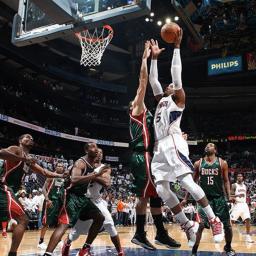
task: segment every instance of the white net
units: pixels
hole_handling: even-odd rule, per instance
[[[101,60],[104,52],[107,46],[110,42],[113,37],[113,29],[108,25],[102,27],[101,29],[97,28],[92,32],[89,32],[89,30],[86,30],[76,33],[76,35],[79,39],[82,49],[80,64],[84,66],[97,66],[101,64]]]

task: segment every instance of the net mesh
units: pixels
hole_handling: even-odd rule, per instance
[[[107,46],[110,42],[113,37],[113,30],[109,25],[105,25],[107,26],[103,26],[100,30],[99,28],[95,28],[93,32],[86,30],[76,33],[76,35],[79,39],[81,46],[82,50],[80,64],[84,66],[97,66],[101,64],[101,60],[104,52]]]

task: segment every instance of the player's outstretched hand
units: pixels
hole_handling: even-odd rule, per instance
[[[177,35],[176,39],[174,43],[175,48],[180,48],[180,46],[182,39],[183,35],[183,31],[181,27]]]
[[[143,59],[148,59],[151,53],[150,45],[150,41],[147,40],[145,43],[144,48],[143,58],[142,56]]]
[[[151,45],[152,57],[153,59],[157,59],[160,54],[166,49],[164,48],[159,48],[158,41],[153,39],[150,40]]]

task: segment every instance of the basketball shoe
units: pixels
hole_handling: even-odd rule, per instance
[[[189,247],[193,247],[196,241],[196,234],[198,230],[199,226],[199,222],[189,221],[186,223],[182,225],[181,226],[182,230],[184,230],[186,234],[188,241],[188,245]],[[188,222],[191,224],[187,226]]]
[[[145,232],[141,234],[137,233],[135,233],[135,234],[131,241],[133,243],[139,245],[144,248],[150,250],[156,250],[156,249],[149,241],[146,236],[146,232]]]
[[[89,246],[85,246],[87,247],[84,247],[81,249],[79,251],[76,255],[77,256],[92,256],[91,251],[90,253],[91,247]]]
[[[162,234],[157,234],[155,238],[155,243],[159,245],[163,245],[168,247],[169,248],[177,248],[181,246],[181,244],[169,236],[166,230],[165,231],[165,232],[160,233]]]
[[[219,218],[217,217],[210,219],[209,222],[212,230],[214,241],[215,243],[219,243],[223,241],[224,237],[224,234],[223,225]]]

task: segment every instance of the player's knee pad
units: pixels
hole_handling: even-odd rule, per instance
[[[184,189],[188,191],[194,199],[194,200],[198,201],[204,197],[205,195],[205,194],[201,187],[197,184],[195,182],[193,179],[191,174],[187,174],[184,176],[182,176],[177,179],[181,182],[181,185]]]
[[[168,207],[172,208],[179,204],[179,201],[176,195],[171,191],[169,182],[167,181],[163,181],[161,182],[157,182],[156,187],[157,192],[158,194],[162,199],[164,201],[167,203]]]
[[[150,207],[155,208],[161,208],[162,204],[162,199],[159,197],[150,197]]]
[[[106,223],[108,224],[104,224],[104,226],[105,230],[109,233],[110,237],[118,236],[116,235],[118,234],[116,229],[114,225],[114,223]]]

